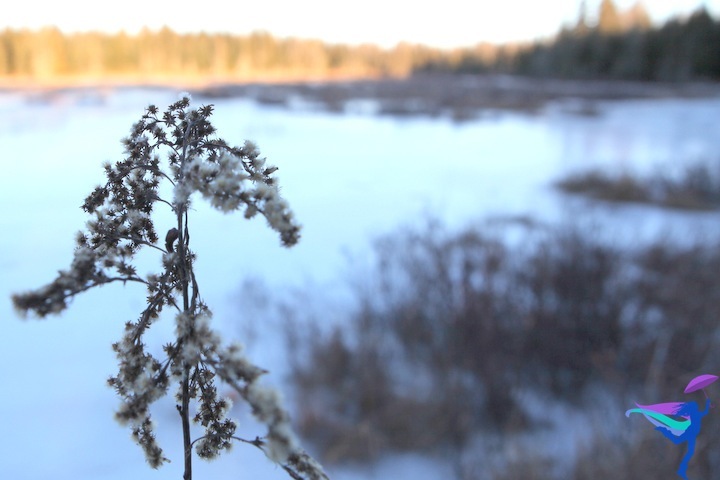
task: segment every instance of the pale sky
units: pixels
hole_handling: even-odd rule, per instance
[[[202,31],[244,34],[257,30],[264,30],[281,37],[317,38],[328,42],[357,44],[366,42],[389,46],[405,41],[443,47],[465,46],[487,41],[498,43],[547,37],[557,32],[563,24],[573,23],[578,15],[580,0],[497,0],[493,2],[478,0],[444,0],[437,2],[417,0],[259,0],[253,2],[238,0],[199,0],[191,2],[184,0],[120,0],[114,8],[111,3],[97,0],[14,0],[11,6],[5,5],[0,16],[0,28],[36,27],[54,25],[65,31],[91,30],[136,32],[145,25],[154,30],[166,25],[179,32],[195,32]],[[659,22],[677,14],[686,14],[704,4],[715,17],[720,17],[720,0],[643,0],[654,22]],[[587,0],[588,12],[594,14],[601,0]],[[635,0],[614,0],[621,9],[631,6]]]

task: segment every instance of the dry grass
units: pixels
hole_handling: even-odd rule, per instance
[[[298,322],[292,331],[305,333],[304,348],[294,348],[293,375],[301,415],[300,431],[314,442],[327,461],[367,461],[391,451],[454,451],[458,456],[472,448],[472,439],[483,432],[510,436],[540,428],[514,393],[520,388],[535,390],[555,402],[571,402],[583,409],[586,388],[599,388],[624,406],[611,415],[620,416],[635,400],[649,403],[680,400],[683,383],[699,372],[718,371],[717,313],[720,309],[720,249],[716,243],[682,247],[663,242],[623,251],[597,241],[592,234],[569,228],[522,227],[520,238],[501,232],[490,234],[474,228],[452,234],[434,223],[425,229],[404,230],[377,242],[375,266],[356,283],[357,309],[347,313],[346,322],[328,330]],[[600,423],[594,448],[579,457],[574,478],[637,478],[659,449],[666,453],[679,449],[660,438],[649,437],[655,443],[613,444]],[[539,454],[497,470],[495,478],[554,478],[547,457]],[[720,460],[711,450],[698,448],[695,470],[708,473],[708,465]],[[704,428],[705,441],[716,442],[714,434]],[[677,463],[673,457],[651,470]],[[592,453],[600,449],[608,453],[601,458]]]
[[[615,175],[597,170],[571,175],[557,182],[557,187],[567,193],[584,195],[592,198],[616,202],[627,202],[651,204],[669,208],[691,210],[717,210],[720,206],[720,164],[716,162],[698,162],[686,166],[676,175],[659,172],[653,175],[643,177],[625,172]]]

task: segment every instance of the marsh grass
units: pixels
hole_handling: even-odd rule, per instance
[[[615,202],[626,202],[650,204],[668,208],[687,210],[716,210],[720,208],[720,162],[697,162],[682,167],[674,172],[669,169],[662,169],[651,175],[643,176],[626,172],[614,174],[598,170],[572,174],[556,182],[556,187],[567,193],[583,195],[591,198]]]
[[[606,428],[634,428],[622,415],[636,401],[679,401],[683,382],[697,372],[718,371],[720,291],[720,244],[714,241],[681,246],[665,240],[624,249],[600,241],[597,236],[570,226],[549,227],[530,223],[510,231],[481,225],[452,233],[435,222],[423,228],[402,229],[377,241],[373,266],[354,275],[355,307],[346,312],[345,321],[327,329],[313,319],[296,319],[294,332],[304,332],[303,341],[294,341],[291,381],[295,384],[300,432],[316,445],[325,460],[333,462],[370,461],[392,451],[446,452],[447,458],[485,455],[471,450],[478,435],[510,436],[542,431],[551,425],[532,416],[520,392],[535,391],[550,404],[563,404],[586,410],[589,418],[623,417],[620,421],[601,420],[589,428],[588,451],[564,460],[577,463],[573,478],[639,478],[653,451],[675,451],[659,437],[654,444],[611,443],[617,436]],[[506,465],[490,477],[482,467],[457,478],[562,478],[542,450],[550,445],[537,445],[537,450],[520,462]],[[619,405],[616,412],[593,413],[599,404],[586,403],[590,389],[598,389]],[[693,468],[707,476],[720,457],[713,449],[698,450]],[[702,434],[706,442],[717,445],[718,434],[708,426]],[[598,449],[606,449],[607,456],[594,455]]]

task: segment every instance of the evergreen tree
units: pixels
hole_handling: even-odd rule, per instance
[[[644,5],[641,1],[638,1],[627,11],[622,15],[623,21],[623,25],[625,30],[635,29],[644,31],[652,27],[652,23],[650,17]]]
[[[579,11],[578,18],[573,30],[573,33],[583,35],[587,33],[589,29],[587,19],[587,5],[586,0],[581,0]]]
[[[599,12],[598,29],[601,33],[608,34],[613,34],[620,33],[623,29],[622,21],[618,9],[613,0],[602,0]]]

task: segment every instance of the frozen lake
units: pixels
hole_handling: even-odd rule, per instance
[[[244,99],[207,100],[196,96],[194,104],[215,103],[214,125],[229,143],[256,142],[271,164],[278,165],[281,190],[304,227],[300,245],[287,251],[259,217],[250,221],[212,211],[198,199],[195,204],[192,235],[202,293],[218,318],[239,315],[233,297],[244,279],[257,278],[272,286],[319,285],[319,294],[328,294],[343,275],[348,255],[359,259],[366,255],[372,238],[404,224],[418,223],[425,214],[435,215],[451,226],[497,216],[529,216],[551,221],[594,221],[606,234],[629,240],[663,231],[716,231],[720,218],[717,213],[679,213],[648,207],[597,206],[556,193],[551,183],[566,173],[599,166],[640,171],[698,160],[718,160],[720,149],[720,99],[648,100],[596,103],[597,116],[576,116],[572,102],[554,103],[537,114],[493,112],[473,121],[458,123],[445,119],[380,117],[367,113],[332,114],[319,111],[261,106]],[[161,427],[160,443],[174,461],[160,473],[145,467],[140,450],[128,439],[129,433],[111,419],[117,400],[103,382],[116,368],[110,344],[119,337],[124,320],[135,317],[142,307],[143,292],[133,287],[112,286],[80,297],[62,317],[40,322],[19,322],[10,305],[9,293],[43,285],[70,262],[75,232],[83,227],[86,217],[79,207],[92,188],[103,180],[102,161],[120,159],[120,141],[150,102],[162,108],[177,98],[177,91],[154,89],[126,89],[36,96],[0,92],[0,141],[3,172],[0,176],[0,322],[0,377],[4,382],[0,419],[4,434],[0,440],[0,462],[7,478],[181,478],[175,414],[170,406],[156,415]],[[198,478],[231,478],[234,468],[262,478],[287,478],[255,450],[239,446],[219,462],[198,465]],[[448,472],[423,466],[418,472],[392,474],[417,478],[440,478]],[[251,350],[272,364],[275,345],[255,345]],[[138,270],[151,272],[158,263],[148,258]],[[172,224],[163,218],[156,224],[161,235]],[[367,478],[344,471],[333,478]],[[158,326],[156,334],[159,342],[165,327]],[[376,478],[387,477],[380,466]]]

